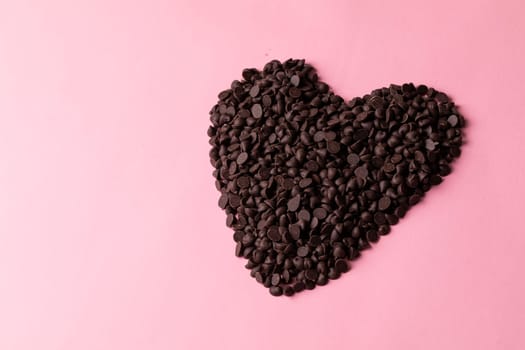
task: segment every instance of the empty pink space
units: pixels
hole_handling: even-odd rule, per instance
[[[0,350],[121,350],[412,349],[495,349],[518,350],[525,348],[525,236],[522,222],[525,192],[523,83],[525,79],[525,6],[521,0],[483,1],[227,1],[18,0],[0,2]],[[463,153],[450,176],[356,263],[351,272],[326,286],[291,298],[274,298],[251,278],[242,260],[235,257],[232,234],[219,207],[208,155],[208,113],[219,92],[240,76],[243,67],[261,67],[270,59],[304,58],[317,68],[322,79],[347,99],[390,83],[421,82],[450,93],[469,122]]]

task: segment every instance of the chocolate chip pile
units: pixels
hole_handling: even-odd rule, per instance
[[[464,119],[447,95],[423,85],[415,86],[411,83],[376,89],[369,94],[346,102],[319,79],[314,68],[303,60],[290,59],[282,63],[275,60],[266,64],[263,70],[245,69],[242,73],[243,81],[233,80],[231,88],[219,93],[219,101],[210,112],[212,125],[208,131],[211,147],[210,156],[217,188],[221,193],[219,205],[227,214],[226,225],[234,229],[235,255],[249,259],[246,265],[252,276],[275,296],[288,295],[325,285],[350,269],[349,261],[357,258],[362,251],[388,233],[410,207],[418,203],[430,188],[441,183],[443,177],[451,173],[450,163],[460,155]]]

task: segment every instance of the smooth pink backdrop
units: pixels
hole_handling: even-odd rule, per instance
[[[525,6],[522,1],[419,1],[239,1],[8,0],[0,2],[0,350],[157,350],[404,349],[495,349],[518,350],[525,349],[525,228],[523,211],[525,200],[525,99]],[[349,274],[323,288],[293,298],[274,299],[249,276],[243,261],[234,257],[234,245],[223,212],[219,209],[208,157],[208,112],[220,92],[248,66],[261,67],[269,59],[307,58],[336,92],[348,98],[394,82],[426,83],[451,94],[468,120],[467,144],[453,174],[357,263]]]

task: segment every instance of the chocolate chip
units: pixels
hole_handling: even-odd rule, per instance
[[[299,187],[304,188],[302,189],[309,187],[312,183],[312,179],[310,178],[304,178],[306,179],[301,179],[299,183]]]
[[[377,225],[381,225],[386,223],[386,217],[384,213],[382,212],[376,212],[374,215],[374,221]]]
[[[281,237],[278,227],[274,226],[273,226],[268,229],[268,233],[267,234],[268,238],[272,240],[273,241],[280,241]]]
[[[319,166],[316,161],[311,160],[306,163],[306,169],[313,172],[317,172],[319,168]]]
[[[287,205],[289,211],[293,212],[297,211],[300,205],[301,197],[299,194],[289,200]]]
[[[242,251],[243,247],[241,242],[237,242],[235,251],[235,255],[238,257],[242,256]]]
[[[245,163],[248,159],[248,153],[244,152],[241,152],[237,158],[237,164],[241,165]]]
[[[317,279],[316,284],[320,286],[323,286],[327,284],[329,280],[328,279],[324,274],[319,274],[318,278]]]
[[[323,219],[325,219],[327,215],[327,211],[323,208],[315,208],[313,212],[314,217],[315,217],[322,220]]]
[[[390,233],[390,226],[386,225],[383,225],[379,226],[378,230],[378,234],[381,235],[388,235],[386,234]]]
[[[300,83],[300,79],[298,75],[294,75],[290,78],[290,82],[293,86],[298,87]]]
[[[310,221],[311,217],[309,210],[303,209],[298,213],[297,218],[298,216],[299,220],[306,221],[306,222]]]
[[[274,273],[271,278],[271,283],[273,286],[277,286],[281,282],[281,278],[279,274],[278,273]]]
[[[255,97],[259,95],[260,89],[258,85],[254,85],[250,90],[249,94],[250,94],[251,97]]]
[[[265,107],[268,107],[272,105],[272,100],[271,96],[267,95],[264,95],[262,98],[262,102]]]
[[[389,207],[391,203],[391,199],[388,197],[382,197],[378,202],[378,206],[379,210],[384,211],[389,208]]]
[[[220,208],[225,209],[228,204],[228,202],[229,200],[227,195],[226,194],[222,194],[219,199],[218,203]]]
[[[289,233],[291,237],[295,240],[298,240],[300,237],[301,230],[299,225],[293,224],[295,225],[290,225],[289,229]]]
[[[310,269],[305,272],[305,276],[308,280],[315,281],[316,281],[318,276],[318,272],[316,270]]]
[[[289,296],[291,296],[295,294],[294,288],[293,288],[290,286],[286,286],[284,289],[284,295]]]
[[[242,176],[237,179],[237,185],[241,188],[246,188],[250,186],[250,178],[247,176]]]
[[[366,236],[367,240],[371,242],[377,242],[379,238],[379,237],[376,231],[374,230],[369,230],[368,232],[367,230]]]
[[[333,255],[336,257],[340,258],[344,258],[346,255],[345,250],[340,246],[336,246],[334,249]]]
[[[301,90],[295,87],[291,87],[289,90],[289,95],[294,98],[299,98],[301,95]]]
[[[324,140],[325,140],[325,133],[322,131],[318,131],[314,134],[313,139],[316,142],[320,142]]]
[[[368,176],[368,171],[365,165],[360,167],[356,168],[354,172],[357,177],[364,179]]]
[[[230,194],[228,197],[228,201],[229,205],[235,208],[239,206],[240,204],[240,198],[239,196],[234,194]]]
[[[300,257],[306,257],[309,253],[309,248],[306,246],[302,246],[297,249],[297,255]]]
[[[269,290],[270,290],[270,294],[274,296],[281,296],[283,293],[283,291],[281,287],[279,286],[271,286]]]
[[[329,141],[328,143],[327,141],[327,148],[330,153],[335,154],[339,152],[340,150],[340,144],[337,142],[333,141]]]
[[[455,127],[458,123],[458,117],[455,115],[450,115],[447,120],[449,124],[453,127]]]
[[[283,180],[282,187],[286,190],[290,190],[292,189],[294,185],[294,181],[290,178],[287,178]]]
[[[251,108],[251,112],[254,118],[258,119],[262,117],[263,114],[263,110],[260,104],[254,104]]]
[[[435,149],[436,145],[436,144],[433,140],[429,139],[425,140],[425,146],[427,150],[432,151]]]
[[[217,203],[225,212],[227,226],[232,228],[236,256],[247,258],[246,266],[257,282],[270,289],[272,295],[288,295],[325,285],[349,269],[347,260],[354,260],[381,236],[387,235],[412,206],[417,204],[431,187],[438,185],[452,170],[449,164],[461,154],[463,119],[448,95],[423,85],[403,84],[374,90],[369,94],[346,102],[331,91],[328,85],[320,81],[314,68],[300,60],[291,59],[284,62],[271,61],[261,70],[250,68],[242,71],[243,80],[235,80],[229,88],[219,93],[217,103],[210,112],[211,126],[206,130],[212,148],[209,153],[217,188],[221,194]]]
[[[305,285],[304,283],[299,281],[300,282],[295,283],[293,286],[294,291],[297,293],[303,291],[305,289]]]
[[[394,171],[396,169],[394,164],[389,162],[388,162],[384,163],[384,164],[383,168],[385,172],[390,173]]]
[[[334,141],[337,137],[337,136],[336,132],[332,131],[326,131],[328,132],[324,132],[324,139],[327,141]]]
[[[335,270],[340,273],[344,273],[348,271],[348,263],[343,259],[337,259],[335,262]]]
[[[350,153],[347,157],[347,161],[350,165],[351,166],[355,166],[360,162],[360,158],[357,154],[353,153]]]
[[[442,178],[438,175],[435,174],[430,176],[430,180],[429,181],[431,185],[437,185],[441,183],[442,182]]]

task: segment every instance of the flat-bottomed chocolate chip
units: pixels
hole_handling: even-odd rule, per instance
[[[297,249],[297,255],[300,257],[304,257],[308,255],[309,253],[309,248],[306,246],[302,246]]]
[[[251,112],[254,118],[258,119],[262,117],[263,111],[263,110],[260,104],[254,104],[251,108]]]

